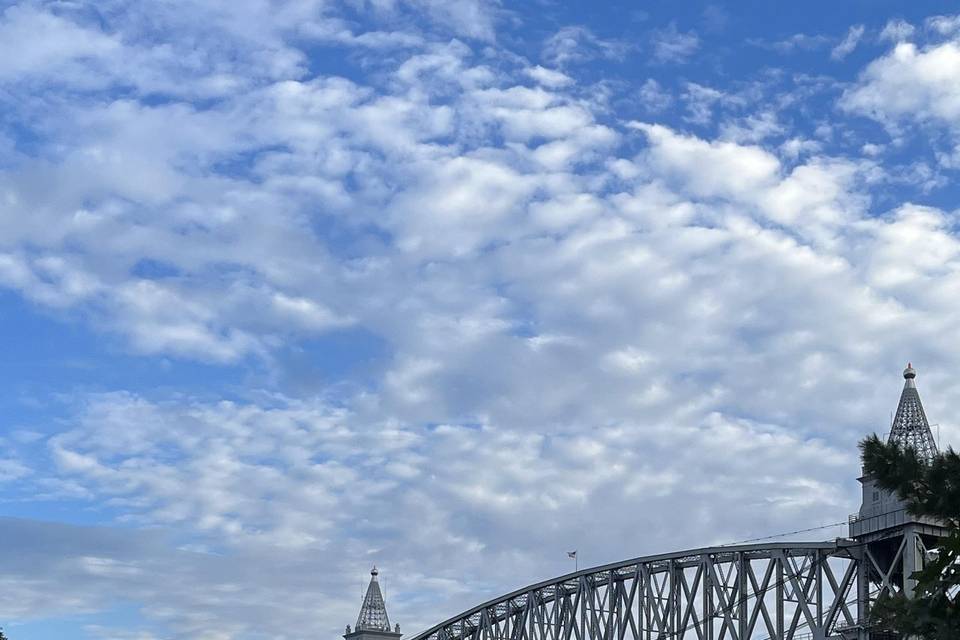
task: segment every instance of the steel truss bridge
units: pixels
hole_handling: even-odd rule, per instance
[[[849,537],[826,542],[771,543],[723,546],[642,557],[588,569],[535,584],[486,602],[418,634],[413,640],[890,640],[891,635],[872,626],[870,612],[879,597],[897,594],[913,597],[916,584],[911,576],[924,565],[927,552],[949,534],[943,523],[911,515],[900,498],[876,486],[872,478],[862,476],[862,507],[849,521]],[[913,449],[928,462],[938,451],[916,388],[916,371],[909,364],[903,373],[905,383],[888,440]],[[381,638],[352,638],[347,640],[385,640]]]
[[[528,586],[470,609],[415,636],[412,640],[823,640],[830,638],[870,639],[882,637],[875,632],[872,637],[864,615],[881,594],[902,592],[904,585],[904,567],[913,545],[923,544],[924,536],[901,535],[868,543],[846,538],[830,542],[758,544],[714,547],[643,557],[585,570]]]

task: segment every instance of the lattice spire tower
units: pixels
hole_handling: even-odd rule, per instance
[[[916,372],[909,362],[903,373],[905,381],[895,417],[892,424],[888,441],[897,443],[903,447],[910,447],[914,449],[920,458],[929,462],[938,454],[938,448],[933,436],[916,387]]]
[[[849,536],[855,540],[862,553],[858,563],[857,623],[842,631],[843,640],[868,640],[890,637],[873,628],[870,611],[877,596],[872,589],[879,589],[878,594],[902,594],[908,598],[914,597],[917,585],[914,574],[925,567],[928,550],[933,549],[950,535],[944,523],[930,517],[913,515],[899,496],[878,486],[872,477],[864,473],[859,479],[862,486],[862,502],[859,512],[850,516]],[[917,372],[909,363],[903,373],[905,381],[888,439],[890,443],[914,449],[922,460],[931,461],[939,452],[916,387]]]
[[[914,448],[921,460],[931,461],[938,453],[938,448],[934,439],[916,387],[917,372],[909,363],[903,373],[905,382],[887,441]],[[898,527],[907,522],[919,520],[906,511],[906,506],[901,499],[893,493],[877,487],[871,477],[864,476],[859,479],[862,485],[862,503],[859,512],[851,518],[850,528],[852,537],[857,537],[892,527]]]
[[[366,591],[357,620],[355,629],[351,630],[348,625],[343,637],[347,640],[398,640],[401,636],[398,624],[392,630],[391,628],[383,596],[378,579],[379,572],[375,565],[371,571],[371,578]]]

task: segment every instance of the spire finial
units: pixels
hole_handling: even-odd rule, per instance
[[[371,575],[375,580],[379,573],[379,572],[375,564],[370,572]]]
[[[916,378],[916,370],[912,367],[912,363],[908,362],[907,366],[903,373],[904,378],[909,380]]]

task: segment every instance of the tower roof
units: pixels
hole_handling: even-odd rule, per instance
[[[917,390],[915,380],[917,373],[910,363],[903,372],[905,382],[895,417],[891,429],[888,442],[892,443],[896,442],[903,447],[913,447],[921,459],[929,461],[938,453],[938,448],[934,439]]]
[[[378,631],[391,632],[390,625],[386,610],[384,601],[377,578],[379,572],[375,566],[371,571],[371,579],[366,592],[356,625],[356,631]]]

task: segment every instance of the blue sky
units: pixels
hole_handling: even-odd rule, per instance
[[[581,566],[842,522],[857,506],[857,442],[866,432],[885,432],[908,359],[917,366],[922,397],[945,445],[959,440],[960,295],[960,20],[947,2],[501,3],[490,0],[376,0],[203,2],[7,2],[0,16],[0,380],[1,619],[11,640],[233,640],[333,638],[355,619],[368,569],[378,564],[391,618],[411,633],[495,595],[571,569],[565,551],[578,548]],[[812,536],[842,536],[843,527],[827,527]]]

